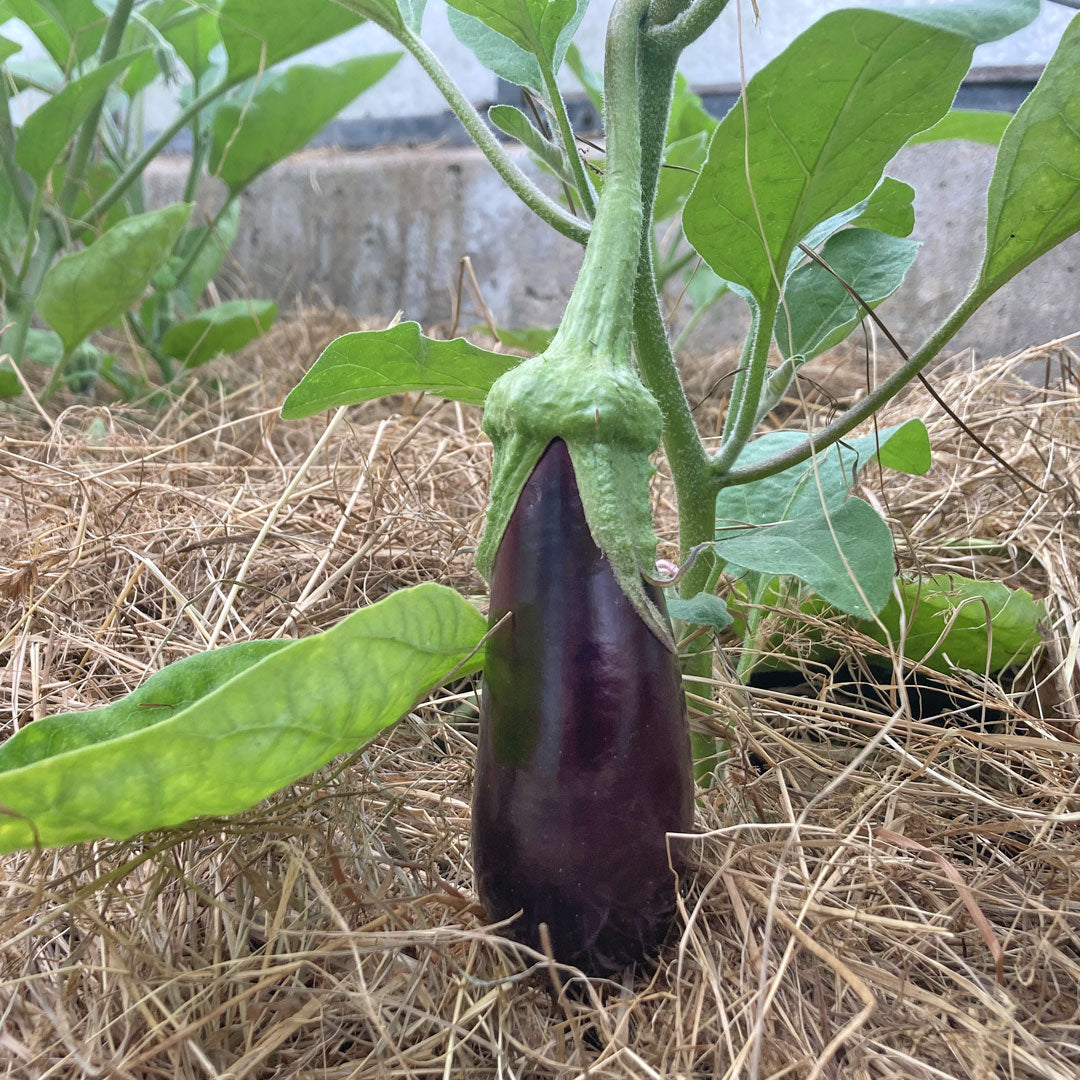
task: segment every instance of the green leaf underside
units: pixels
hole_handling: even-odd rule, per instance
[[[1040,0],[953,0],[946,4],[932,4],[887,8],[894,13],[948,31],[968,37],[974,44],[982,44],[1006,37],[1030,24],[1039,14]]]
[[[561,61],[560,50],[564,54],[578,22],[584,14],[585,0],[513,0],[509,3],[498,0],[447,0],[451,7],[476,20],[535,57],[543,64],[555,67],[556,58]]]
[[[908,142],[909,146],[945,140],[957,139],[994,145],[998,145],[1005,130],[1012,117],[1011,113],[991,110],[971,110],[953,109],[930,128],[912,137]]]
[[[500,78],[516,85],[526,87],[538,93],[543,94],[544,81],[539,62],[531,52],[491,28],[482,21],[448,4],[447,15],[449,25],[456,38],[472,51],[481,64]]]
[[[95,52],[102,38],[108,19],[90,0],[51,0],[47,5],[34,0],[8,0],[7,7],[11,14],[26,24],[56,63],[64,70],[68,70],[74,61],[84,61]]]
[[[881,609],[888,599],[893,577],[894,560],[891,534],[888,526],[871,506],[853,495],[827,512],[753,529],[717,540],[713,548],[729,564],[729,573],[739,567],[768,576],[784,574],[796,577],[829,603],[850,614],[867,619]]]
[[[424,337],[418,323],[405,322],[386,330],[354,332],[333,340],[286,399],[281,412],[283,419],[299,419],[336,406],[354,404],[393,394],[424,391],[464,403],[483,404],[491,385],[499,376],[522,362],[520,357],[489,352],[461,338],[444,341]]]
[[[667,598],[666,603],[669,616],[685,623],[711,627],[718,632],[725,630],[733,623],[733,618],[722,598],[713,594],[703,592],[687,599],[674,594]]]
[[[488,113],[491,122],[503,132],[519,141],[536,155],[557,176],[572,184],[573,179],[562,151],[539,131],[522,111],[512,106],[496,104],[490,107]]]
[[[161,349],[167,355],[181,360],[188,369],[204,364],[222,352],[231,352],[237,350],[267,331],[277,316],[277,304],[271,301],[238,299],[202,310],[190,319],[173,325],[161,338]]]
[[[69,141],[93,107],[101,101],[112,82],[117,79],[139,54],[132,54],[114,59],[66,85],[29,115],[20,131],[15,151],[16,161],[38,184],[42,184]]]
[[[987,295],[1037,258],[1080,229],[1080,14],[1071,21],[1037,85],[1018,110],[1002,138],[989,190],[986,251],[978,288]]]
[[[363,21],[362,16],[331,0],[305,0],[301,5],[295,0],[224,0],[219,17],[220,34],[229,58],[229,76],[231,80],[245,78],[272,66],[280,61],[345,32]]]
[[[907,629],[904,644],[904,657],[944,673],[958,667],[981,674],[987,670],[988,646],[986,619],[989,610],[991,628],[989,672],[998,672],[1008,667],[1026,663],[1041,642],[1037,624],[1045,615],[1045,605],[1024,589],[1012,590],[1002,582],[974,580],[957,575],[935,575],[919,581],[901,579],[897,583],[902,599]],[[890,633],[894,649],[900,644],[900,604],[892,594],[878,617]],[[859,624],[862,631],[884,645],[887,637],[874,621]],[[940,645],[934,646],[956,612],[956,618]]]
[[[878,11],[855,9],[827,14],[751,80],[746,94],[715,130],[706,164],[687,202],[683,217],[687,237],[720,277],[745,286],[761,303],[774,288],[773,272],[782,274],[798,241],[820,223],[869,195],[880,179],[884,166],[912,135],[934,124],[948,109],[971,60],[972,43],[960,36]],[[749,173],[752,190],[747,186],[744,107],[749,114]]]
[[[837,277],[816,262],[809,261],[792,273],[785,286],[784,303],[776,324],[776,340],[783,356],[801,354],[809,360],[842,341],[863,317],[863,309],[851,297]],[[867,229],[853,228],[836,233],[824,245],[821,255],[831,268],[868,304],[875,306],[893,293],[901,284],[918,251],[918,242]]]
[[[400,57],[401,53],[383,53],[354,58],[329,66],[298,64],[267,73],[256,84],[254,92],[240,91],[220,105],[214,115],[210,167],[235,194],[271,165],[304,146],[348,104],[387,73]]]
[[[192,204],[175,204],[165,208],[125,219],[107,231],[88,248],[57,260],[46,275],[37,302],[37,312],[60,336],[68,352],[91,333],[107,325],[126,311],[141,298],[152,276],[167,258],[172,246],[191,213]]]
[[[150,829],[172,826],[198,816],[236,814],[343,753],[354,750],[397,719],[466,660],[481,640],[487,626],[479,612],[453,590],[432,583],[398,592],[346,618],[333,629],[270,652],[207,691],[205,678],[189,706],[173,709],[144,708],[152,719],[136,729],[129,715],[126,728],[112,738],[106,720],[103,740],[0,771],[0,852],[42,844],[47,846],[107,837],[120,840]],[[191,700],[192,693],[183,685],[176,687],[177,700]],[[473,657],[459,673],[477,671],[480,660]],[[6,752],[19,761],[20,749]]]

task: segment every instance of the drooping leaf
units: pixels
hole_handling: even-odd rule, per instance
[[[1056,50],[1033,91],[1021,105],[1002,138],[989,190],[986,252],[978,286],[987,296],[1034,260],[1080,229],[1080,14],[1071,20]]]
[[[603,98],[603,78],[602,74],[593,69],[583,58],[576,44],[571,43],[566,51],[565,62],[581,84],[590,102],[601,117],[604,111]]]
[[[557,176],[569,183],[574,182],[562,150],[542,134],[521,110],[509,105],[497,104],[489,107],[488,114],[491,122],[500,130],[516,139],[533,152]]]
[[[826,512],[722,536],[714,545],[715,550],[727,563],[769,576],[784,574],[794,576],[806,584],[823,599],[847,613],[866,618],[880,610],[888,599],[893,578],[894,563],[892,538],[887,524],[870,505],[852,495]]]
[[[843,340],[865,314],[835,276],[818,263],[809,261],[792,273],[785,286],[783,306],[776,323],[776,340],[783,356],[800,354],[809,360]],[[899,287],[919,251],[917,242],[868,229],[852,228],[835,233],[824,245],[820,256],[860,297],[873,307],[891,295]]]
[[[280,61],[337,36],[361,23],[364,17],[344,5],[328,0],[305,0],[302,4],[294,0],[224,0],[219,15],[220,34],[229,58],[229,81],[246,78],[272,66]]]
[[[90,0],[6,0],[9,12],[27,25],[59,67],[67,72],[75,62],[86,60],[95,52],[102,38],[108,19]]]
[[[521,358],[489,352],[461,338],[444,341],[423,337],[419,323],[405,322],[386,330],[349,333],[332,342],[286,399],[281,412],[283,419],[299,419],[336,406],[360,403],[390,394],[422,391],[470,404],[482,404],[493,381],[521,362]]]
[[[877,457],[886,467],[917,475],[924,474],[930,467],[929,438],[922,420],[912,419],[861,437],[850,437],[819,453],[811,460],[760,480],[723,489],[718,496],[716,509],[718,530],[745,525],[766,525],[781,521],[817,517],[825,510],[834,510],[845,501],[852,489],[858,472]],[[738,465],[752,465],[803,444],[807,437],[804,432],[781,430],[760,436],[748,444],[739,457]]]
[[[480,667],[477,657],[465,662],[487,629],[482,615],[453,590],[433,583],[397,592],[352,615],[324,633],[269,650],[267,656],[236,654],[232,677],[210,661],[171,676],[144,699],[105,718],[93,713],[67,716],[41,739],[30,724],[3,749],[0,759],[0,851],[63,844],[105,837],[123,839],[148,829],[169,827],[199,816],[236,814],[343,753],[355,750],[402,715],[460,664],[464,675]],[[78,731],[85,722],[92,726],[92,742]]]
[[[276,317],[277,305],[273,301],[236,299],[197,312],[192,318],[171,326],[162,337],[160,347],[165,354],[179,360],[188,368],[200,366],[221,353],[237,350],[267,331]]]
[[[907,630],[904,645],[904,657],[944,673],[956,667],[982,674],[986,669],[989,644],[989,672],[998,672],[1009,666],[1026,663],[1042,641],[1037,626],[1045,614],[1045,605],[1023,589],[1013,590],[1000,581],[979,581],[956,574],[932,575],[920,581],[901,579],[896,583],[902,598]],[[895,649],[900,645],[900,604],[892,594],[878,617],[890,634]],[[865,622],[859,627],[869,636],[886,645],[886,636],[877,622]],[[934,648],[955,613],[955,620],[940,645]],[[992,627],[990,639],[987,633],[987,613]]]
[[[214,115],[210,167],[235,194],[269,166],[304,146],[350,102],[380,79],[400,59],[401,53],[383,53],[358,57],[327,66],[298,64],[269,72],[260,79],[254,90],[238,90],[219,106]]]
[[[687,237],[720,277],[744,285],[767,310],[766,297],[775,300],[774,273],[782,275],[798,241],[820,223],[869,195],[880,179],[884,166],[910,137],[944,115],[969,64],[973,46],[966,38],[879,11],[853,9],[827,14],[749,81],[746,94],[717,127],[704,168],[684,209],[683,220]],[[749,170],[745,152],[747,123],[749,127]]]
[[[974,110],[952,109],[943,118],[930,128],[913,136],[908,142],[909,146],[939,141],[956,139],[998,145],[1005,130],[1012,117],[1010,113],[991,110]]]
[[[21,128],[15,150],[16,161],[37,183],[41,185],[86,116],[103,99],[110,84],[119,77],[139,54],[132,54],[115,58],[69,83],[30,114]]]
[[[109,324],[139,300],[153,275],[165,261],[173,244],[190,216],[192,204],[175,204],[159,210],[127,218],[107,231],[87,249],[63,257],[52,266],[46,275],[37,302],[37,312],[60,336],[68,352],[91,333]]]
[[[975,44],[982,44],[1006,37],[1030,24],[1039,14],[1040,0],[954,0],[946,4],[928,4],[888,8],[892,13],[967,37]]]
[[[691,624],[710,627],[719,632],[728,628],[734,620],[723,598],[710,593],[702,592],[685,599],[677,595],[670,595],[666,600],[669,617]]]

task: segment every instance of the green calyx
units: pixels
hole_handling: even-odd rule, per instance
[[[554,439],[563,439],[570,453],[585,515],[594,541],[608,559],[620,587],[657,637],[674,649],[669,621],[647,595],[643,575],[654,575],[656,539],[652,524],[649,484],[653,469],[648,456],[659,446],[662,416],[654,399],[640,381],[627,356],[618,360],[573,351],[566,342],[557,352],[554,347],[500,377],[491,387],[485,407],[483,427],[494,445],[492,485],[486,528],[477,552],[477,569],[490,580],[495,555],[524,484],[544,451]]]

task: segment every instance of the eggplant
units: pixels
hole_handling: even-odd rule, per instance
[[[557,438],[547,446],[524,485],[497,548],[492,567],[490,625],[497,626],[487,644],[482,687],[480,733],[472,811],[472,838],[477,890],[491,920],[515,919],[508,928],[514,939],[541,949],[540,924],[546,924],[555,958],[595,974],[616,971],[650,952],[668,932],[677,894],[677,873],[685,859],[685,841],[666,837],[668,833],[687,833],[692,826],[694,789],[685,699],[677,657],[635,610],[589,531],[567,445]],[[667,619],[661,590],[645,582],[650,598]]]

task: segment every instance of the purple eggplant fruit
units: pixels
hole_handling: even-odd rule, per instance
[[[567,444],[558,438],[547,447],[524,485],[495,555],[492,572],[490,626],[509,615],[487,642],[472,820],[473,850],[479,895],[490,918],[501,921],[521,913],[509,927],[510,935],[540,949],[540,925],[546,923],[555,958],[594,973],[616,971],[650,951],[666,936],[673,912],[684,844],[665,835],[690,831],[693,813],[693,778],[684,693],[676,655],[652,632],[620,588],[610,566],[589,532]],[[648,585],[649,598],[664,612],[662,592]]]

